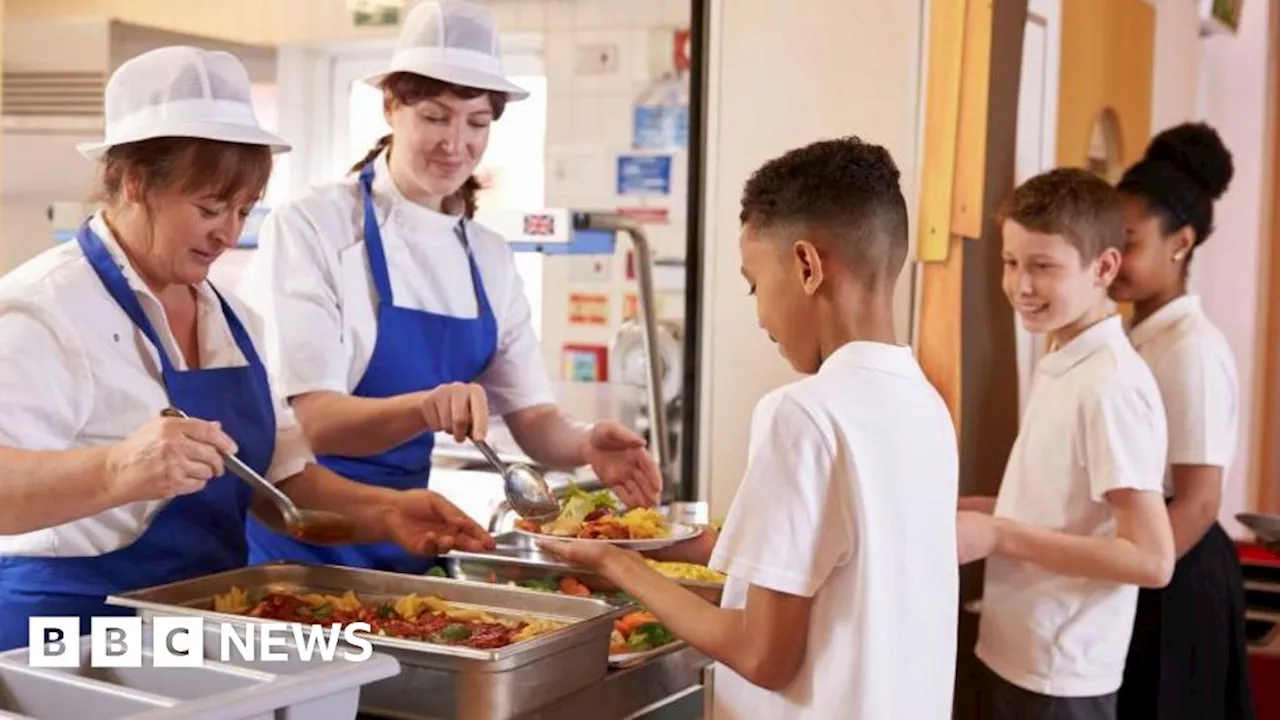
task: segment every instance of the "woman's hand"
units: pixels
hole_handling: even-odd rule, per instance
[[[165,500],[202,491],[209,481],[225,474],[223,454],[234,454],[237,449],[235,442],[222,430],[220,424],[197,419],[162,417],[147,422],[131,436],[109,450],[106,462],[107,478],[115,496],[126,502]]]
[[[455,549],[471,552],[483,552],[494,548],[496,542],[482,527],[441,495],[429,490],[421,489],[400,492],[386,514],[386,534],[391,541],[416,554],[430,556],[445,554]]]
[[[583,456],[603,485],[613,491],[627,507],[651,507],[659,503],[662,487],[662,477],[655,463],[647,451],[644,441],[639,435],[614,422],[603,422],[595,424],[586,440]]]
[[[427,428],[431,431],[449,433],[459,443],[469,438],[482,440],[486,437],[489,421],[489,412],[486,393],[481,385],[469,383],[448,383],[424,392],[420,398],[420,409]]]

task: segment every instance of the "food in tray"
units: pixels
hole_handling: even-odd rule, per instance
[[[645,609],[641,608],[615,620],[610,643],[610,655],[619,655],[645,652],[667,646],[679,640],[665,625]],[[509,584],[530,589],[576,596],[600,598],[618,606],[636,603],[635,599],[623,592],[606,593],[594,592],[575,576],[566,576],[558,578],[542,578],[514,581]]]
[[[678,638],[652,614],[643,610],[628,614],[615,621],[610,643],[610,654],[616,655],[645,652],[661,648],[676,642]]]
[[[692,563],[674,562],[662,562],[650,559],[645,559],[648,565],[666,577],[677,580],[682,580],[719,585],[723,585],[726,581],[726,576],[722,573],[706,566]]]
[[[243,615],[273,620],[331,626],[359,622],[369,623],[373,635],[479,649],[498,649],[564,628],[566,623],[535,617],[513,618],[497,616],[482,610],[456,606],[438,597],[413,594],[378,603],[366,602],[350,589],[341,596],[260,589],[249,591],[234,586],[229,592],[215,595],[213,602],[215,612]]]
[[[559,515],[555,520],[541,524],[522,519],[517,522],[517,527],[525,531],[566,538],[611,540],[646,540],[667,538],[672,535],[672,528],[660,512],[651,508],[635,508],[623,511],[612,494],[607,490],[587,492],[574,485],[567,492]]]

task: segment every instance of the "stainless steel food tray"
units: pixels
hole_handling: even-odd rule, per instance
[[[107,603],[135,608],[145,621],[156,616],[190,615],[242,624],[261,621],[251,617],[213,612],[212,597],[234,588],[339,594],[351,589],[366,601],[378,601],[415,593],[435,596],[464,607],[479,608],[496,615],[534,616],[571,622],[568,627],[503,648],[482,650],[366,635],[375,650],[394,656],[403,668],[398,676],[367,685],[361,695],[360,711],[395,718],[457,718],[461,720],[506,718],[545,704],[603,679],[607,670],[608,645],[614,619],[626,610],[595,599],[564,596],[499,585],[341,567],[278,563],[250,567],[110,597]]]
[[[529,536],[513,532],[495,536],[496,548],[488,553],[475,553],[455,551],[444,557],[449,576],[460,580],[504,585],[553,576],[571,575],[579,579],[592,590],[603,592],[617,591],[616,587],[604,578],[589,571],[566,564],[541,551]],[[681,579],[674,580],[714,604],[719,605],[724,588],[723,584],[712,583]]]

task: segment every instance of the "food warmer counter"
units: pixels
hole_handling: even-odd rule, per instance
[[[399,663],[399,673],[362,685],[359,698],[359,717],[404,720],[470,720],[580,718],[690,720],[709,716],[711,661],[678,641],[620,664],[610,662],[610,643],[616,621],[639,608],[598,597],[580,597],[506,584],[510,577],[565,570],[536,556],[522,557],[518,542],[503,535],[500,554],[492,556],[460,554],[448,562],[454,577],[419,576],[330,566],[312,566],[282,563],[255,566],[111,597],[108,603],[134,608],[146,623],[156,616],[191,615],[241,624],[259,621],[231,611],[216,612],[214,601],[237,588],[249,595],[275,591],[340,596],[352,590],[364,603],[391,603],[410,594],[440,598],[456,609],[481,611],[493,617],[551,620],[558,628],[493,650],[376,636],[367,636],[377,657],[389,656]],[[243,717],[222,714],[219,720]]]

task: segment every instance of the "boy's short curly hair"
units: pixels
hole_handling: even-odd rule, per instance
[[[1108,248],[1122,249],[1125,241],[1123,207],[1120,195],[1110,184],[1096,174],[1080,168],[1058,168],[1034,176],[1018,186],[1002,204],[998,212],[998,222],[1013,221],[1029,231],[1049,235],[1060,235],[1079,251],[1083,263],[1089,264]]]
[[[894,282],[903,267],[909,247],[907,206],[900,187],[900,172],[887,149],[852,136],[816,142],[789,152],[766,163],[753,174],[744,187],[739,222],[760,230],[779,229],[812,233],[815,238],[840,254],[863,280]]]

